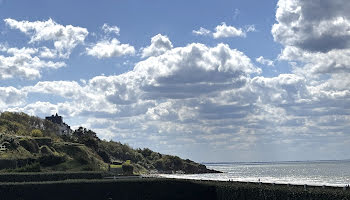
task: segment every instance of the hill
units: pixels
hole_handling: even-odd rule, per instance
[[[96,133],[81,126],[70,135],[57,135],[59,128],[56,124],[46,120],[23,113],[7,112],[0,113],[0,114],[0,144],[4,148],[0,152],[0,170],[5,171],[15,171],[19,172],[24,171],[107,171],[109,164],[113,161],[123,162],[130,160],[135,173],[139,174],[152,172],[159,173],[168,173],[179,172],[191,174],[194,173],[214,173],[218,171],[208,169],[203,165],[187,159],[182,159],[177,156],[165,155],[151,150],[147,148],[143,149],[134,149],[125,144],[119,142],[102,140],[97,137]]]

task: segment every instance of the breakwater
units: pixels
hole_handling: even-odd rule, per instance
[[[279,185],[251,183],[229,182],[204,181],[150,178],[143,179],[121,180],[72,180],[49,182],[35,182],[13,183],[15,182],[0,183],[0,199],[100,199],[153,199],[151,200],[164,199],[210,199],[227,200],[231,199],[238,200],[313,200],[319,199],[326,200],[339,200],[350,199],[350,191],[335,187],[309,187],[290,185]]]

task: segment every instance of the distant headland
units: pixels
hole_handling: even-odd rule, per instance
[[[81,127],[73,131],[70,126],[63,121],[63,117],[57,114],[49,116],[44,119],[23,113],[11,112],[2,112],[0,115],[0,170],[3,172],[38,172],[67,171],[107,171],[123,174],[174,173],[183,173],[187,174],[202,173],[218,173],[218,171],[207,169],[205,165],[197,163],[188,159],[182,159],[177,156],[165,155],[151,150],[147,148],[141,149],[134,149],[127,145],[114,141],[107,141],[99,139],[94,131]]]

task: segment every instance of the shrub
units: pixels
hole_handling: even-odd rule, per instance
[[[105,163],[110,163],[111,161],[109,156],[106,151],[102,150],[98,150],[97,153],[102,159]]]
[[[51,149],[46,145],[44,145],[40,147],[40,153],[45,154],[52,155],[53,153]]]
[[[34,137],[43,137],[43,134],[41,130],[37,129],[33,129],[31,132],[31,136]]]
[[[39,146],[48,145],[46,146],[51,146],[52,144],[52,139],[49,137],[35,137],[37,138],[33,138],[37,143]]]
[[[133,175],[133,166],[129,164],[123,163],[122,166],[124,176],[125,175]]]
[[[28,151],[32,153],[38,153],[39,151],[39,147],[37,143],[33,140],[29,139],[21,139],[20,141],[19,139],[19,144],[23,147]]]
[[[14,169],[13,171],[16,172],[39,172],[41,171],[40,164],[37,162],[34,163],[29,165],[27,165],[23,167]]]
[[[43,166],[51,166],[59,164],[66,161],[66,160],[65,156],[58,155],[52,154],[50,155],[45,155],[40,157],[39,160],[40,164]]]

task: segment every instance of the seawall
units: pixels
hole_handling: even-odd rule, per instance
[[[203,181],[146,178],[148,179],[116,180],[74,180],[50,182],[11,183],[0,183],[0,199],[95,199],[93,200],[114,199],[122,200],[131,199],[147,199],[158,200],[198,199],[203,200],[207,199],[230,200],[312,200],[320,199],[323,200],[341,200],[350,199],[350,191],[342,188],[328,187],[324,188],[320,187],[310,187],[281,185],[229,182]]]

